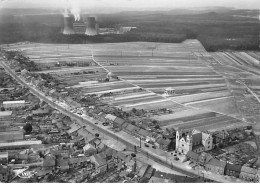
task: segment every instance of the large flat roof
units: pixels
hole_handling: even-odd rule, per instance
[[[3,104],[8,104],[21,103],[25,103],[25,100],[17,100],[15,101],[4,101]]]
[[[0,113],[0,117],[9,116],[11,116],[12,112],[13,111],[1,111]]]
[[[10,142],[6,142],[0,143],[0,148],[11,146],[18,146],[29,145],[33,145],[42,144],[42,141],[41,140],[37,140],[35,141],[20,141]]]

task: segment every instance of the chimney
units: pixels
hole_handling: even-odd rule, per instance
[[[96,24],[95,17],[87,17],[86,22],[86,30],[85,35],[92,36],[94,36],[98,34],[97,28],[98,28]]]

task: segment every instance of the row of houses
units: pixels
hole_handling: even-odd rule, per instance
[[[163,150],[167,151],[174,150],[175,148],[175,144],[174,139],[171,139],[167,138],[160,134],[146,130],[136,126],[129,123],[123,119],[113,115],[104,113],[100,109],[84,108],[85,113],[91,117],[101,122],[106,122],[113,126],[114,130],[119,131],[123,131],[135,137],[144,141],[149,142],[153,144],[157,147]]]
[[[254,164],[259,166],[253,166],[249,167],[248,165],[239,165],[233,164],[213,158],[211,155],[204,152],[200,154],[197,153],[193,151],[189,151],[186,155],[187,159],[191,161],[194,166],[200,166],[204,167],[206,171],[208,171],[221,175],[225,175],[234,177],[239,178],[246,181],[255,182],[259,182],[260,172],[260,167],[258,162],[254,162],[256,163]]]

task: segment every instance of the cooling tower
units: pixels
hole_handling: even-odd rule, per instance
[[[97,35],[98,33],[96,28],[96,24],[95,17],[87,17],[86,22],[86,30],[85,34],[91,36]]]
[[[73,26],[73,22],[74,20],[73,16],[66,15],[68,16],[64,16],[64,27],[63,34],[68,35],[74,34]]]

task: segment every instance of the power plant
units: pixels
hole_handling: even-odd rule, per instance
[[[64,15],[64,25],[63,34],[68,35],[75,34],[74,30],[73,29],[73,23],[74,19],[72,15],[71,14],[68,14]]]
[[[93,36],[98,35],[98,32],[99,28],[97,23],[95,17],[88,17],[84,20],[86,21],[74,21],[74,19],[72,15],[70,14],[65,14],[64,17],[64,27],[63,34],[67,35],[76,34],[84,34],[89,36]]]
[[[85,34],[91,36],[98,35],[98,26],[96,22],[95,17],[87,17],[86,22],[86,29]]]

